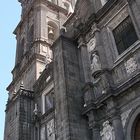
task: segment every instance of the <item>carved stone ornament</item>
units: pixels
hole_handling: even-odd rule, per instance
[[[107,121],[103,123],[103,129],[100,133],[101,137],[102,140],[115,140],[114,128],[110,125],[109,121]]]
[[[137,68],[137,64],[136,60],[132,57],[130,59],[125,62],[125,66],[127,74],[130,74],[134,72]]]
[[[121,114],[121,118],[123,127],[124,129],[125,125],[130,113],[131,113],[132,109],[130,109],[125,112]]]
[[[45,59],[46,64],[48,64],[52,62],[52,59],[48,56],[46,56],[46,61]]]
[[[98,31],[99,33],[100,30],[97,26],[97,24],[95,24],[91,27],[92,31],[92,35],[93,34]]]
[[[97,52],[92,52],[91,55],[90,59],[91,61],[91,70],[93,75],[96,71],[97,72],[101,70],[101,65],[99,55],[98,56]]]
[[[94,37],[87,43],[88,51],[88,52],[92,52],[95,48],[96,44],[96,38]]]
[[[123,9],[119,11],[115,17],[111,19],[112,20],[108,22],[107,25],[109,28],[113,30],[114,29],[128,16],[128,10],[126,5],[124,8],[123,6]]]
[[[48,140],[55,140],[54,126],[54,119],[50,120],[47,124],[47,136]]]
[[[46,59],[45,60],[46,64],[50,64],[48,63],[52,62],[52,51],[49,49],[47,49],[46,52]]]

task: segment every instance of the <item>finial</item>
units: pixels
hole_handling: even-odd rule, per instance
[[[20,89],[23,89],[24,87],[23,81],[21,81],[20,84]]]
[[[37,103],[35,103],[35,107],[33,112],[35,115],[36,117],[38,114],[38,107]]]

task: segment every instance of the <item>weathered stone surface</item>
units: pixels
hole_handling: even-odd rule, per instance
[[[134,139],[134,130],[140,114],[140,40],[140,4],[139,0],[111,0],[105,1],[101,0],[78,0],[73,14],[66,10],[74,7],[75,1],[71,0],[72,6],[67,7],[70,3],[60,0],[58,4],[54,1],[42,1],[28,1],[30,2],[20,1],[22,4],[22,21],[17,27],[15,31],[17,38],[17,46],[16,65],[13,71],[13,82],[8,86],[9,96],[8,104],[6,108],[5,135],[4,140],[88,140],[129,140]],[[138,40],[119,54],[114,35],[114,30],[129,16],[135,29]],[[59,31],[63,23],[66,29]],[[69,20],[65,21],[69,15]],[[59,32],[61,34],[58,40]],[[131,41],[132,37],[127,40]]]

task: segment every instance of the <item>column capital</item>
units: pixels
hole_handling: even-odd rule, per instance
[[[92,34],[95,34],[95,32],[100,32],[100,29],[98,28],[96,23],[95,22],[91,28],[92,32]]]
[[[83,47],[87,47],[87,44],[85,42],[85,38],[82,36],[81,35],[78,41],[79,45],[78,44],[78,48]]]

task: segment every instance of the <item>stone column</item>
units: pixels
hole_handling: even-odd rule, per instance
[[[89,128],[92,129],[92,140],[101,140],[100,133],[100,125],[98,123],[96,117],[97,119],[97,116],[96,111],[91,111],[86,115],[88,115],[89,123]]]
[[[92,131],[93,137],[92,135],[92,140],[101,140],[100,133],[100,126],[99,128],[98,123],[96,127],[94,124]]]
[[[54,44],[53,49],[53,54],[54,64],[53,62],[54,69],[53,67],[54,73],[54,86],[55,104],[56,105],[55,112],[56,132],[56,134],[57,140],[80,140],[84,139],[86,140],[90,140],[89,131],[88,133],[87,124],[87,120],[82,116],[81,112],[83,108],[83,95],[81,90],[83,85],[83,80],[82,82],[80,73],[81,71],[79,61],[79,51],[76,44],[69,39],[64,36],[60,36],[56,43]]]
[[[112,124],[114,129],[115,135],[115,140],[124,140],[124,137],[122,124],[121,119],[119,115],[115,114],[112,120]]]
[[[90,64],[89,57],[87,49],[87,45],[86,45],[83,37],[81,36],[79,40],[79,44],[78,48],[80,49],[82,64],[83,68],[84,76],[85,83],[87,83],[91,81],[90,68]]]
[[[122,125],[120,114],[119,109],[116,107],[118,106],[116,100],[114,98],[110,98],[107,103],[107,112],[109,112],[109,114],[108,114],[111,119],[113,129],[114,129],[115,140],[124,140],[123,126]]]

